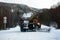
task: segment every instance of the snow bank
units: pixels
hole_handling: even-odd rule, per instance
[[[10,28],[10,31],[20,31],[20,26],[18,25],[14,28]]]
[[[20,28],[18,24],[15,28],[10,28],[10,30],[4,30],[0,31],[0,40],[60,40],[60,29],[51,29],[51,31],[49,32],[20,32]],[[43,24],[42,26],[44,26]]]

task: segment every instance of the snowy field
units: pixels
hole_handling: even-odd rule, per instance
[[[8,30],[0,30],[0,40],[60,40],[60,29],[51,29],[51,31],[49,32],[22,32],[20,31],[20,27],[18,26],[14,27],[16,28],[11,28]],[[43,24],[42,27],[44,26]]]

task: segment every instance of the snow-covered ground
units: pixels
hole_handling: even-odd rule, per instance
[[[20,27],[18,26],[14,27],[16,28],[11,28],[8,30],[0,30],[0,40],[60,40],[60,29],[51,29],[51,31],[49,32],[22,32],[20,31]],[[42,27],[44,26],[43,24]]]

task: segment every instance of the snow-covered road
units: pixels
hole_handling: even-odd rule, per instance
[[[20,28],[18,26],[14,28],[10,28],[10,30],[1,30],[0,33],[0,40],[60,40],[60,36],[59,33],[60,35],[60,30],[55,30],[57,29],[52,30],[49,32],[20,32]]]

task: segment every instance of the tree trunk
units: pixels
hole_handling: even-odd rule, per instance
[[[60,29],[60,23],[58,23],[58,29]]]

